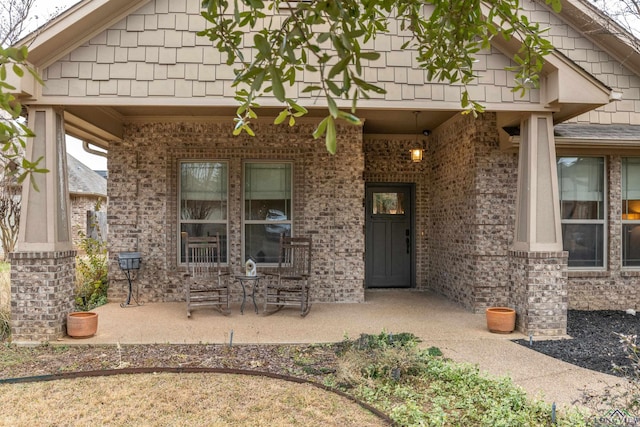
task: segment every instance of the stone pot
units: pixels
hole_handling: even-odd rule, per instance
[[[67,333],[70,337],[77,338],[88,338],[96,334],[98,323],[98,314],[93,312],[72,312],[67,315]]]
[[[487,327],[491,333],[509,333],[513,332],[515,328],[516,314],[515,310],[507,307],[490,307],[486,309],[486,315]]]

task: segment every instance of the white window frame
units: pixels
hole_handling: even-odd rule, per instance
[[[607,160],[606,156],[563,155],[558,155],[557,159],[558,163],[563,158],[597,158],[602,159],[602,203],[603,217],[600,219],[563,219],[561,216],[561,225],[582,224],[588,225],[593,224],[602,226],[602,266],[567,266],[570,271],[606,271],[608,263],[608,199],[607,176]],[[561,177],[558,175],[559,193],[559,202],[562,207],[562,194]]]
[[[223,250],[226,255],[226,260],[220,264],[228,266],[230,262],[229,243],[230,238],[229,233],[229,211],[230,207],[229,192],[230,163],[226,160],[214,159],[198,159],[194,160],[188,159],[183,159],[178,161],[177,176],[178,174],[177,193],[177,237],[176,241],[177,255],[176,253],[178,265],[186,265],[181,259],[181,252],[182,238],[181,236],[182,224],[224,224],[226,231],[226,246]],[[202,220],[182,220],[182,165],[191,163],[218,164],[222,164],[226,166],[226,219]]]
[[[640,270],[640,265],[631,265],[629,266],[625,265],[624,249],[625,235],[624,237],[625,229],[625,225],[633,225],[640,226],[640,215],[636,218],[631,219],[627,217],[625,219],[625,210],[623,205],[621,220],[622,225],[621,228],[622,237],[621,235],[620,256],[621,268],[625,270]],[[640,157],[634,156],[626,156],[621,158],[620,171],[621,169],[621,180],[620,184],[621,192],[621,201],[623,204],[626,199],[626,194],[627,190],[626,186],[625,165],[627,159],[636,159],[640,165]],[[631,199],[634,200],[640,200],[640,199]]]
[[[261,224],[268,225],[279,225],[277,224],[289,225],[290,229],[290,235],[294,237],[294,214],[293,210],[294,202],[294,165],[292,161],[280,160],[245,160],[242,166],[242,194],[241,198],[242,210],[242,241],[241,245],[242,251],[242,260],[243,266],[246,258],[246,225],[257,225]],[[290,197],[289,208],[290,214],[289,219],[280,221],[268,221],[266,219],[251,220],[247,220],[246,205],[246,178],[247,166],[253,164],[265,164],[290,165],[290,183],[289,181]],[[276,266],[278,263],[268,262],[260,262],[256,260],[257,264],[261,266],[268,267]]]

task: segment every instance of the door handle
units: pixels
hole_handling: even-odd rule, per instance
[[[411,241],[410,230],[408,229],[407,228],[405,232],[406,240],[406,248],[407,254],[410,254],[411,246]]]

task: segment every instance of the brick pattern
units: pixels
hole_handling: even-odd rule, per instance
[[[517,329],[527,334],[536,335],[559,336],[566,334],[568,299],[567,288],[567,252],[536,252],[510,251],[510,261],[509,268],[511,279],[509,306],[516,309],[517,315]]]
[[[87,233],[87,211],[93,211],[98,197],[92,196],[71,195],[71,214],[72,212],[71,222],[72,226],[71,235],[73,246],[77,249],[81,239],[80,238],[79,232]]]
[[[293,128],[255,123],[256,137],[232,137],[229,122],[170,122],[166,123],[134,123],[127,125],[125,142],[111,144],[109,151],[110,178],[108,184],[109,203],[108,214],[110,265],[110,299],[123,299],[128,289],[128,284],[117,264],[117,253],[123,251],[138,251],[142,253],[143,263],[135,281],[143,301],[183,301],[182,273],[177,261],[178,217],[178,165],[180,160],[226,160],[229,166],[229,258],[231,271],[242,271],[242,161],[247,160],[279,160],[292,162],[294,174],[294,232],[299,235],[307,234],[313,237],[314,254],[312,266],[313,301],[363,302],[364,298],[363,278],[364,274],[364,213],[362,208],[364,196],[362,134],[360,127],[346,126],[340,129],[337,155],[327,154],[324,143],[310,138],[314,125],[301,123]]]
[[[18,252],[10,253],[11,269],[11,308],[12,342],[41,342],[54,341],[65,334],[66,314],[74,310],[74,293],[75,281],[68,278],[75,278],[75,251],[63,252]]]
[[[508,252],[513,240],[517,163],[517,155],[500,151],[498,146],[495,114],[485,114],[477,119],[461,114],[433,133],[427,154],[430,192],[428,220],[430,229],[427,236],[428,260],[428,286],[471,309],[479,312],[490,306],[507,304],[509,295]]]

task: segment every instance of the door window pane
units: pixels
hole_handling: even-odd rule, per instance
[[[292,167],[290,163],[246,163],[244,178],[244,252],[245,260],[252,256],[257,263],[276,263],[280,234],[292,235],[292,194],[291,187]]]
[[[372,214],[375,215],[403,215],[405,212],[405,208],[404,193],[394,193],[373,193]]]
[[[579,268],[601,268],[605,266],[604,253],[605,204],[604,157],[559,157],[557,161],[558,182],[559,186],[563,242],[564,249],[569,252],[568,266]]]

